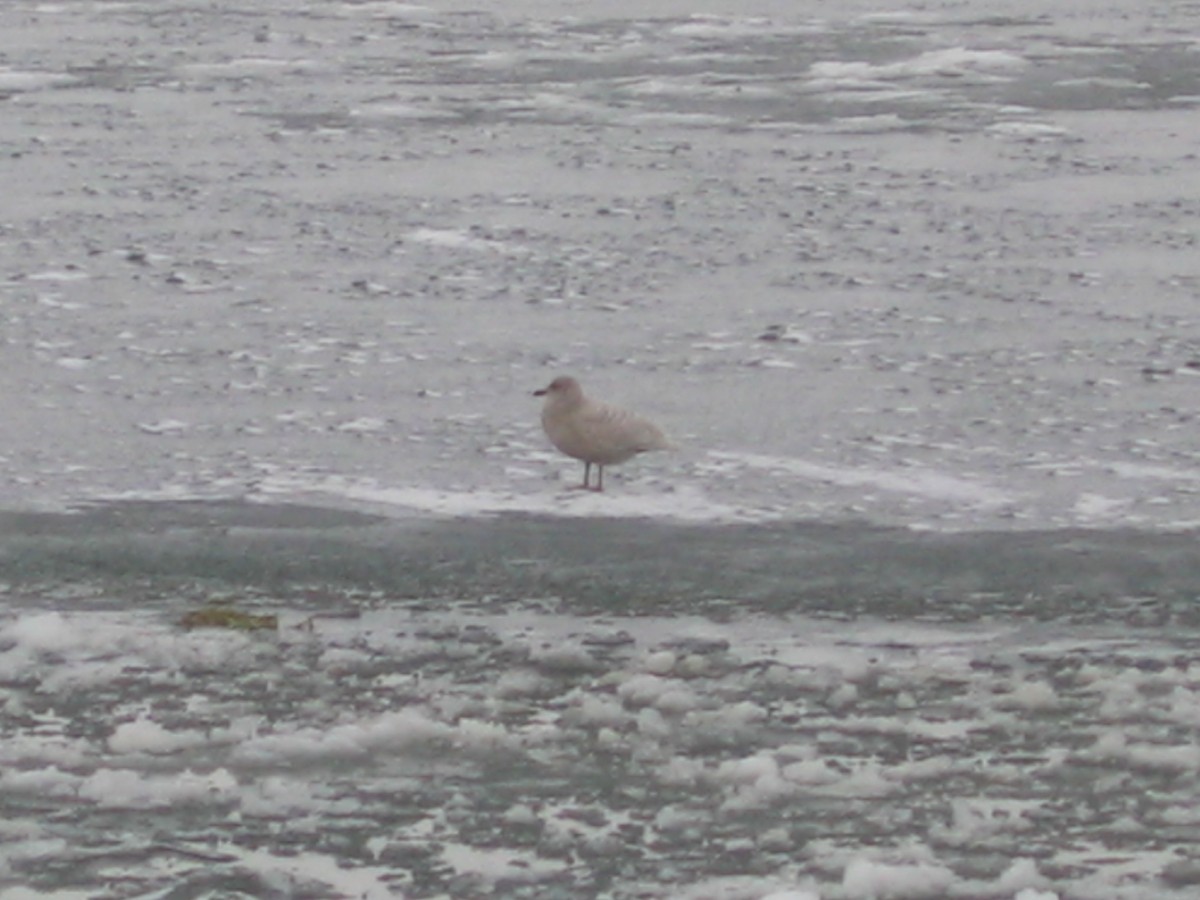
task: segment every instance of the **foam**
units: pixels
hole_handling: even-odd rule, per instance
[[[230,801],[238,784],[237,779],[226,769],[220,768],[206,774],[199,774],[188,770],[172,775],[152,775],[138,770],[102,768],[82,780],[78,787],[78,798],[106,808],[144,810],[169,808],[180,805],[220,803]]]
[[[922,898],[945,894],[958,879],[953,872],[944,866],[928,862],[894,863],[882,862],[860,857],[853,860],[846,866],[842,882],[842,888],[848,900],[901,900]]]
[[[146,717],[118,725],[108,740],[109,749],[114,753],[119,754],[145,753],[155,755],[165,755],[207,744],[208,738],[198,731],[191,730],[171,731]]]
[[[233,758],[243,764],[266,764],[285,759],[300,763],[346,760],[365,757],[375,754],[448,741],[453,735],[452,729],[414,709],[385,713],[359,721],[346,723],[327,728],[301,728],[290,732],[258,736],[245,741],[235,748]]]
[[[812,64],[808,73],[813,82],[826,89],[840,87],[858,89],[885,86],[890,80],[933,76],[984,77],[1013,72],[1026,66],[1027,62],[1021,56],[1007,51],[993,50],[974,50],[963,46],[937,50],[926,51],[907,59],[889,63],[876,64],[864,62],[823,61]]]

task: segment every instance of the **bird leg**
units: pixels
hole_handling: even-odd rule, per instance
[[[586,490],[590,490],[590,475],[591,463],[585,461],[585,470],[583,483],[577,486],[578,489]]]
[[[593,487],[591,483],[590,474],[592,463],[585,461],[585,470],[583,483],[577,486],[577,489],[588,490],[599,492],[603,492],[603,466],[600,464],[596,464],[597,470],[597,484]]]

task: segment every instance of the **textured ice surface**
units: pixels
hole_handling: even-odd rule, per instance
[[[16,3],[0,8],[6,185],[0,247],[3,359],[0,363],[0,506],[49,509],[97,495],[238,497],[283,491],[453,514],[499,509],[740,521],[853,516],[947,529],[1068,525],[1187,527],[1200,521],[1194,450],[1196,114],[1200,80],[1193,6],[1017,4],[1000,15],[981,2],[913,10],[903,3],[647,3],[563,4],[231,3]],[[531,391],[561,372],[661,423],[682,449],[615,472],[606,505],[559,495],[575,476],[541,436]]]
[[[121,896],[139,896],[177,884],[199,893],[231,885],[309,896],[466,896],[761,897],[776,891],[823,897],[1012,897],[1029,890],[1095,897],[1190,896],[1184,847],[1173,845],[1195,824],[1197,669],[1192,639],[1123,629],[988,622],[962,625],[748,615],[728,624],[689,615],[624,617],[575,615],[563,601],[428,604],[328,593],[304,609],[261,595],[245,601],[281,615],[278,635],[179,630],[180,597],[141,603],[135,610],[6,613],[0,626],[0,665],[8,694],[0,715],[0,799],[7,847],[0,882],[53,893],[119,883]]]

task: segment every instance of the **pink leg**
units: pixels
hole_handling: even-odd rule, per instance
[[[597,472],[597,483],[595,487],[591,486],[590,473],[592,465],[590,462],[585,462],[585,470],[583,483],[577,486],[577,489],[590,490],[601,492],[603,491],[603,466],[600,464],[596,464]]]

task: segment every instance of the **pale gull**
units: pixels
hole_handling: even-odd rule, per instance
[[[633,413],[587,397],[576,379],[566,376],[558,376],[544,389],[536,391],[533,395],[545,397],[541,418],[544,429],[552,444],[563,453],[586,463],[582,488],[603,491],[603,467],[623,462],[642,452],[670,449],[671,445],[662,432],[655,424]],[[590,471],[593,464],[597,466],[597,481],[594,489],[590,483]]]

